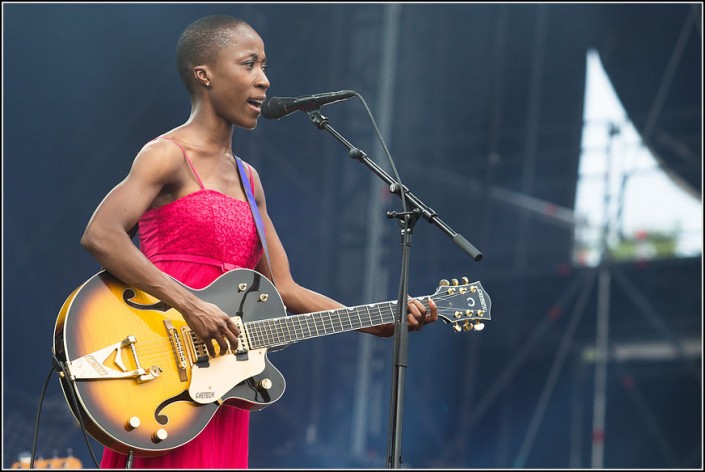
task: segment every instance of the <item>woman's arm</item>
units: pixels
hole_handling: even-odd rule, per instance
[[[288,311],[295,313],[309,313],[340,308],[345,306],[324,295],[301,286],[295,281],[291,273],[288,257],[274,226],[267,212],[265,194],[258,173],[250,166],[253,170],[255,185],[255,197],[264,225],[271,264],[271,274],[265,256],[260,261],[256,269],[275,282],[277,288]],[[430,314],[420,301],[412,299],[409,303],[409,312],[407,318],[409,330],[419,330],[423,325],[437,320],[437,308],[434,302],[429,298]],[[360,331],[384,337],[392,336],[394,332],[394,324],[386,324],[373,327],[360,329]]]
[[[186,322],[200,338],[206,341],[216,340],[222,353],[228,349],[226,340],[235,348],[239,332],[228,316],[215,305],[201,300],[155,266],[132,242],[129,232],[137,223],[142,214],[147,210],[163,189],[178,183],[183,167],[183,154],[166,143],[154,142],[145,146],[137,156],[127,177],[107,194],[95,211],[84,232],[81,243],[106,270],[125,283],[144,291],[173,307],[182,314]],[[215,349],[211,342],[205,342],[210,354],[215,356]]]

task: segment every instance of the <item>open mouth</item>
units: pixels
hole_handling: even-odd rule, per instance
[[[263,100],[249,99],[246,101],[251,105],[259,110],[260,110]]]

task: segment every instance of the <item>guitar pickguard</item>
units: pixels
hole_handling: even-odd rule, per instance
[[[188,392],[194,402],[202,404],[211,403],[220,399],[235,386],[241,382],[260,373],[264,370],[266,349],[250,350],[246,359],[239,360],[236,355],[227,355],[211,358],[207,364],[197,363],[193,365],[191,382]]]

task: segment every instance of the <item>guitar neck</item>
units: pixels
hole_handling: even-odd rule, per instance
[[[391,301],[373,304],[350,307],[327,311],[281,317],[244,323],[251,349],[276,347],[312,338],[351,331],[395,322],[397,301]],[[428,301],[421,302],[428,308]]]

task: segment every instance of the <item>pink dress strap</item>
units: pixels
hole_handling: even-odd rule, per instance
[[[243,163],[247,169],[249,181],[251,186],[252,192],[254,195],[255,187],[253,173],[251,166],[243,161]]]
[[[184,148],[176,141],[172,139],[165,136],[160,136],[151,140],[153,141],[160,139],[164,139],[172,142],[178,146],[181,150],[184,156],[195,176],[201,188],[204,189],[205,187],[199,176],[196,171],[193,165]]]

